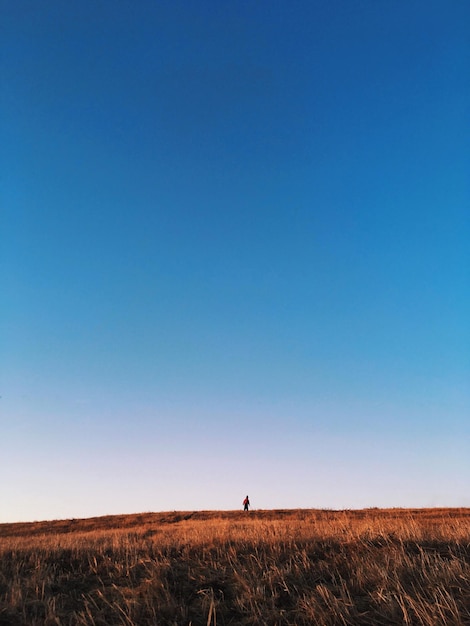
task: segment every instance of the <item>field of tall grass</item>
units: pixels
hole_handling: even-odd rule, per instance
[[[290,510],[240,512],[196,512],[150,513],[89,519],[0,525],[0,626],[49,626],[272,625],[455,625],[470,624],[470,509],[370,510],[354,511]]]

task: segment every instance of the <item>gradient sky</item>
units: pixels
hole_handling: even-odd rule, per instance
[[[77,517],[147,511],[239,508],[247,492],[254,508],[317,507],[324,508],[470,506],[470,141],[470,3],[441,1],[391,2],[385,0],[245,1],[1,1],[1,247],[0,522]]]

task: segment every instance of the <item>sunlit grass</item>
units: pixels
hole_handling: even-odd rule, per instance
[[[0,525],[0,626],[124,625],[130,626],[234,624],[247,625],[417,624],[430,626],[470,624],[470,509],[387,510],[331,511],[301,510],[283,511],[164,513],[36,523]]]

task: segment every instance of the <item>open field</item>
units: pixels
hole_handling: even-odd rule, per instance
[[[150,513],[79,520],[9,524],[0,524],[0,626],[59,626],[262,625],[296,624],[301,625],[470,625],[470,509],[377,510],[352,511],[290,510],[243,512],[192,512]]]

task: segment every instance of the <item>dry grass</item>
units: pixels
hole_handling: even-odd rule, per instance
[[[281,511],[165,513],[24,524],[0,524],[0,626],[62,626],[259,625],[399,625],[421,625],[425,626],[470,624],[470,509],[374,510],[356,511],[285,510]]]

